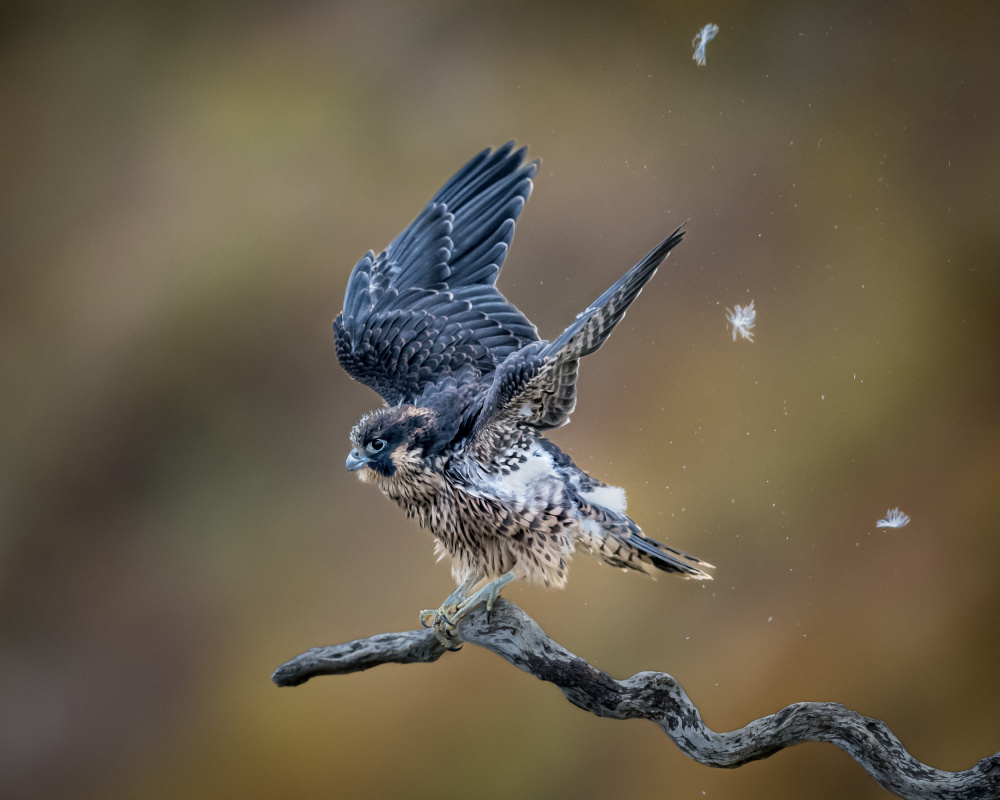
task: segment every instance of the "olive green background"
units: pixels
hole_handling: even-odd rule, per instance
[[[916,757],[939,768],[959,770],[1000,749],[1000,490],[1000,146],[1000,5],[983,3],[410,3],[0,3],[0,796],[24,798],[884,798],[861,768],[833,746],[803,745],[731,772],[692,763],[651,723],[602,721],[570,706],[559,692],[472,646],[433,665],[391,666],[278,691],[268,680],[273,667],[309,647],[415,626],[417,609],[437,604],[452,588],[447,562],[435,564],[430,536],[343,468],[349,428],[378,398],[338,369],[330,326],[354,262],[394,238],[452,172],[482,148],[515,138],[543,161],[498,285],[549,338],[682,220],[688,232],[602,351],[583,361],[574,423],[552,437],[597,478],[628,488],[631,513],[647,532],[718,565],[713,584],[627,575],[580,555],[563,592],[515,584],[505,591],[562,644],[619,678],[652,668],[675,675],[714,728],[726,731],[799,700],[834,700],[886,722]],[[724,309],[756,301],[757,340],[732,342]],[[709,21],[721,26],[701,68],[692,61],[691,37]],[[900,531],[874,526],[895,505],[913,517]]]

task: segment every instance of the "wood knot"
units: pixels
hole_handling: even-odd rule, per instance
[[[1000,783],[1000,752],[985,758],[979,761],[977,766],[981,773],[990,778],[992,786]]]

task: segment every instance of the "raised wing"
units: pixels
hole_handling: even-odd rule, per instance
[[[511,353],[538,338],[536,329],[494,286],[513,237],[515,223],[531,191],[538,162],[524,164],[525,149],[515,150],[512,142],[494,151],[487,149],[471,160],[446,183],[420,214],[377,258],[371,251],[357,263],[348,281],[343,310],[334,323],[337,356],[345,371],[375,390],[390,404],[412,402],[430,385],[453,378],[473,382],[488,374]]]
[[[579,359],[599,349],[671,249],[681,241],[684,233],[678,228],[596,300],[553,342],[534,342],[508,356],[496,371],[493,381],[484,397],[481,411],[473,432],[489,441],[520,422],[540,429],[547,429],[567,423],[576,403],[576,387]]]

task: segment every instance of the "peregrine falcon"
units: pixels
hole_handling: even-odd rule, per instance
[[[364,415],[349,434],[352,447],[345,466],[366,483],[372,483],[435,536],[437,553],[451,556],[453,577],[459,585],[440,607],[419,612],[422,623],[433,627],[446,647],[459,620],[480,602],[490,611],[502,587],[515,578],[555,587],[565,585],[568,561],[578,548],[614,566],[644,571],[650,567],[696,579],[710,579],[707,563],[648,537],[626,514],[626,492],[589,476],[541,432],[566,424],[575,406],[579,359],[599,349],[683,233],[678,228],[593,302],[553,342],[540,339],[535,326],[495,288],[495,283],[513,238],[515,223],[531,191],[538,162],[524,163],[525,151],[510,143],[496,150],[485,149],[459,170],[438,192],[413,222],[377,256],[370,250],[355,266],[348,280],[343,309],[334,322],[337,358],[348,374],[381,394],[386,406]],[[491,581],[470,595],[483,579]]]

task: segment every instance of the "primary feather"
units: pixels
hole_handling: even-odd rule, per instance
[[[492,372],[498,362],[527,343],[539,339],[535,328],[494,286],[513,236],[514,224],[530,193],[538,162],[523,164],[524,149],[514,151],[512,142],[495,152],[485,151],[472,160],[439,191],[412,224],[376,257],[370,250],[355,267],[349,279],[342,311],[334,323],[338,359],[347,373],[374,389],[389,403],[413,402],[427,386],[457,375],[478,377]]]
[[[567,423],[575,405],[579,359],[599,349],[661,263],[684,236],[678,228],[580,314],[560,336],[551,342],[540,340],[535,328],[494,286],[513,237],[515,223],[531,191],[538,162],[524,163],[525,152],[509,143],[496,151],[484,150],[454,175],[416,218],[378,257],[368,252],[350,273],[342,312],[334,322],[337,356],[345,371],[380,394],[388,406],[365,416],[351,431],[352,450],[347,464],[365,482],[372,482],[434,534],[441,549],[452,556],[452,574],[459,583],[474,574],[494,578],[512,571],[516,577],[556,586],[564,585],[568,558],[581,546],[611,564],[644,571],[649,566],[695,578],[709,578],[706,563],[647,537],[625,513],[625,492],[590,477],[540,432]]]

